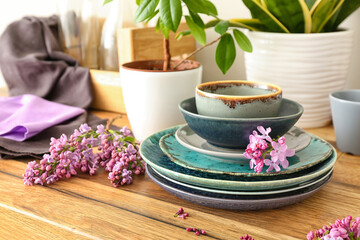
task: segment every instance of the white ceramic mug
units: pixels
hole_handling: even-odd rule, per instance
[[[335,92],[330,95],[330,99],[332,115],[333,123],[335,129],[336,137],[336,142],[338,147],[342,152],[360,155],[360,89],[355,90],[346,90]]]

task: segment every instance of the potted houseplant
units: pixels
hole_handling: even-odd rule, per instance
[[[216,19],[218,14],[216,8],[209,0],[137,0],[138,8],[135,14],[135,22],[149,21],[155,17],[159,17],[155,28],[163,34],[164,59],[160,60],[137,61],[123,64],[120,68],[120,73],[122,81],[122,86],[125,105],[129,120],[134,134],[137,139],[142,140],[154,132],[179,124],[183,123],[183,119],[178,108],[178,103],[185,99],[194,95],[196,86],[201,82],[202,72],[202,68],[201,64],[195,61],[175,61],[171,60],[171,54],[169,50],[169,32],[177,32],[181,19],[184,17],[190,30],[182,34],[182,36],[191,33],[198,42],[206,46],[219,41],[219,49],[225,52],[224,56],[219,54],[218,60],[219,66],[225,74],[228,69],[232,58],[235,53],[231,50],[234,43],[233,37],[225,32],[216,41],[206,44],[205,28],[218,24],[219,20],[205,25],[201,18],[201,14],[212,16]],[[246,50],[249,50],[250,43],[246,36],[238,30],[234,36],[239,45]],[[184,13],[183,8],[187,9],[188,14]],[[215,29],[224,29],[220,25]],[[105,0],[105,4],[113,0]]]
[[[331,120],[331,116],[329,100],[329,93],[344,88],[350,63],[353,35],[352,31],[337,28],[339,24],[360,6],[360,0],[295,0],[291,1],[283,0],[242,0],[251,13],[253,22],[249,23],[249,19],[231,19],[227,22],[233,25],[250,29],[247,34],[253,46],[252,54],[245,53],[245,60],[247,80],[254,81],[267,81],[281,86],[285,97],[290,98],[302,104],[305,110],[303,115],[298,124],[303,127],[319,127],[328,124]]]

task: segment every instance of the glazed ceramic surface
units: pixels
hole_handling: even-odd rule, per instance
[[[192,130],[211,144],[218,146],[232,148],[246,148],[249,141],[249,136],[258,126],[271,127],[272,131],[269,135],[273,138],[283,135],[291,129],[303,113],[303,109],[302,106],[295,102],[288,99],[282,99],[278,117],[260,118],[224,118],[204,116],[198,114],[195,103],[195,98],[190,98],[180,103],[179,107],[186,121]]]
[[[196,106],[199,114],[209,116],[231,118],[243,118],[266,117],[272,117],[277,116],[281,102],[282,94],[280,87],[267,83],[233,80],[229,80],[225,81],[220,81],[208,82],[200,84],[196,87]]]
[[[166,180],[153,172],[149,166],[147,166],[147,174],[153,181],[165,190],[179,198],[198,204],[214,208],[237,210],[254,210],[278,208],[299,202],[309,197],[323,187],[330,179],[331,175],[325,179],[311,186],[302,189],[289,192],[272,195],[263,195],[259,196],[245,195],[229,195],[202,191],[185,187]]]
[[[159,145],[161,149],[173,162],[186,168],[212,173],[249,176],[268,176],[286,174],[297,172],[311,167],[327,159],[332,153],[332,148],[330,144],[317,138],[312,139],[308,147],[298,152],[292,157],[288,157],[289,165],[288,169],[283,169],[279,172],[274,171],[266,172],[267,166],[264,166],[262,172],[258,173],[254,172],[250,167],[248,159],[242,157],[242,161],[222,161],[215,157],[205,155],[189,149],[181,145],[176,139],[173,132],[163,136],[159,141]]]
[[[360,94],[360,90],[358,89],[356,90],[346,90],[337,92],[330,94],[330,98],[333,122],[336,135],[336,143],[338,147],[342,152],[351,153],[356,155],[360,155]]]
[[[290,34],[248,31],[248,36],[253,46],[253,53],[245,53],[245,62],[247,79],[251,81],[263,81],[275,84],[281,86],[283,93],[283,97],[288,98],[300,103],[304,107],[305,111],[299,122],[298,126],[305,128],[325,126],[331,121],[330,105],[328,96],[332,92],[340,90],[344,88],[350,66],[353,41],[353,32],[348,30],[325,33],[299,34]]]
[[[166,72],[160,71],[151,71],[144,69],[138,69],[130,67],[138,62],[133,62],[121,67],[121,81],[125,105],[128,118],[135,137],[139,140],[143,140],[148,136],[156,132],[167,128],[173,126],[184,123],[184,119],[178,109],[179,102],[186,98],[193,97],[195,87],[201,82],[202,70],[201,64],[198,68],[189,70],[179,71],[170,71]]]
[[[308,187],[309,187],[322,181],[329,177],[330,174],[332,174],[332,169],[328,172],[321,176],[312,180],[296,185],[286,188],[274,190],[254,191],[237,191],[223,190],[207,188],[196,186],[178,181],[170,178],[162,174],[148,166],[149,170],[154,172],[162,178],[174,183],[188,188],[206,192],[217,193],[231,195],[268,195],[275,194],[284,193],[301,189]]]
[[[173,127],[154,134],[143,141],[140,147],[140,153],[145,162],[162,174],[176,180],[194,185],[210,188],[228,190],[254,190],[264,190],[277,189],[302,183],[318,177],[327,172],[334,166],[337,156],[335,149],[333,149],[331,156],[323,162],[305,170],[294,173],[282,175],[275,175],[270,178],[261,176],[257,177],[235,176],[220,174],[208,173],[185,168],[172,162],[161,150],[159,146],[159,140],[165,135],[176,131],[179,127]]]
[[[184,125],[178,129],[175,133],[176,140],[182,145],[187,148],[194,151],[211,156],[216,157],[221,161],[226,161],[227,159],[234,160],[239,160],[243,157],[244,149],[234,149],[218,147],[210,144],[204,139],[197,135],[188,125]],[[309,145],[311,140],[311,136],[303,130],[294,126],[284,136],[289,149],[293,149],[297,152],[303,149]]]

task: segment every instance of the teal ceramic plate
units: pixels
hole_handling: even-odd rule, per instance
[[[284,193],[293,191],[298,190],[309,187],[313,185],[323,181],[327,178],[329,177],[332,172],[333,169],[321,176],[312,180],[289,187],[275,190],[253,191],[235,191],[225,190],[206,188],[192,185],[175,180],[168,177],[160,173],[157,170],[153,169],[151,169],[155,172],[161,177],[169,181],[174,183],[188,188],[202,191],[207,192],[223,194],[230,195],[268,195]]]
[[[286,174],[297,172],[308,168],[320,163],[329,157],[332,152],[332,148],[330,144],[318,138],[313,138],[308,146],[303,150],[298,152],[292,157],[287,158],[289,162],[289,167],[278,172],[273,171],[271,172],[266,172],[267,166],[264,166],[262,172],[258,173],[254,172],[250,167],[248,159],[243,158],[242,161],[233,161],[229,160],[225,161],[221,161],[218,157],[209,156],[189,149],[180,144],[176,139],[173,132],[165,135],[160,139],[159,144],[161,149],[173,162],[186,168],[212,173],[235,175],[240,176],[240,175],[247,176],[268,176]]]
[[[249,190],[251,191],[276,189],[291,186],[305,182],[320,176],[330,170],[335,164],[337,156],[335,149],[333,149],[331,156],[321,163],[307,169],[294,173],[282,175],[275,175],[270,177],[256,176],[250,178],[245,176],[236,176],[203,172],[185,168],[172,162],[162,151],[159,146],[159,141],[161,137],[167,134],[172,133],[177,130],[179,126],[170,128],[154,134],[143,141],[140,147],[140,153],[145,162],[157,171],[166,176],[179,181],[193,185],[216,189],[231,190]]]
[[[178,129],[175,133],[176,140],[182,145],[187,148],[200,153],[215,157],[218,157],[220,161],[226,161],[227,159],[234,160],[240,160],[245,157],[243,155],[245,149],[238,149],[224,148],[213,145],[209,143],[198,135],[186,124]],[[289,148],[293,149],[297,152],[300,151],[309,145],[312,138],[309,134],[300,128],[293,126],[284,136],[286,139],[286,143]]]

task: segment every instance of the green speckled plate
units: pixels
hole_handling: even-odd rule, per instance
[[[336,150],[332,147],[332,152],[329,158],[316,165],[301,171],[294,173],[279,175],[265,176],[254,176],[252,177],[210,173],[185,168],[171,161],[162,151],[159,146],[159,140],[166,134],[174,133],[180,126],[176,126],[154,134],[143,141],[140,147],[140,153],[146,163],[162,174],[170,178],[193,185],[216,189],[233,190],[247,190],[251,191],[277,189],[295,185],[305,182],[320,176],[332,169],[336,161],[337,157]]]
[[[287,158],[289,162],[289,167],[278,172],[273,171],[271,172],[266,172],[267,166],[264,166],[262,172],[258,173],[254,172],[254,170],[250,168],[249,160],[245,159],[238,161],[225,160],[221,161],[218,157],[209,156],[192,150],[185,147],[179,143],[173,133],[170,133],[163,136],[159,141],[159,145],[161,149],[173,162],[186,168],[211,173],[224,174],[242,176],[268,176],[294,173],[303,170],[320,163],[326,159],[331,155],[332,151],[331,145],[324,141],[318,138],[313,138],[308,146],[301,151],[298,152],[292,157]]]

